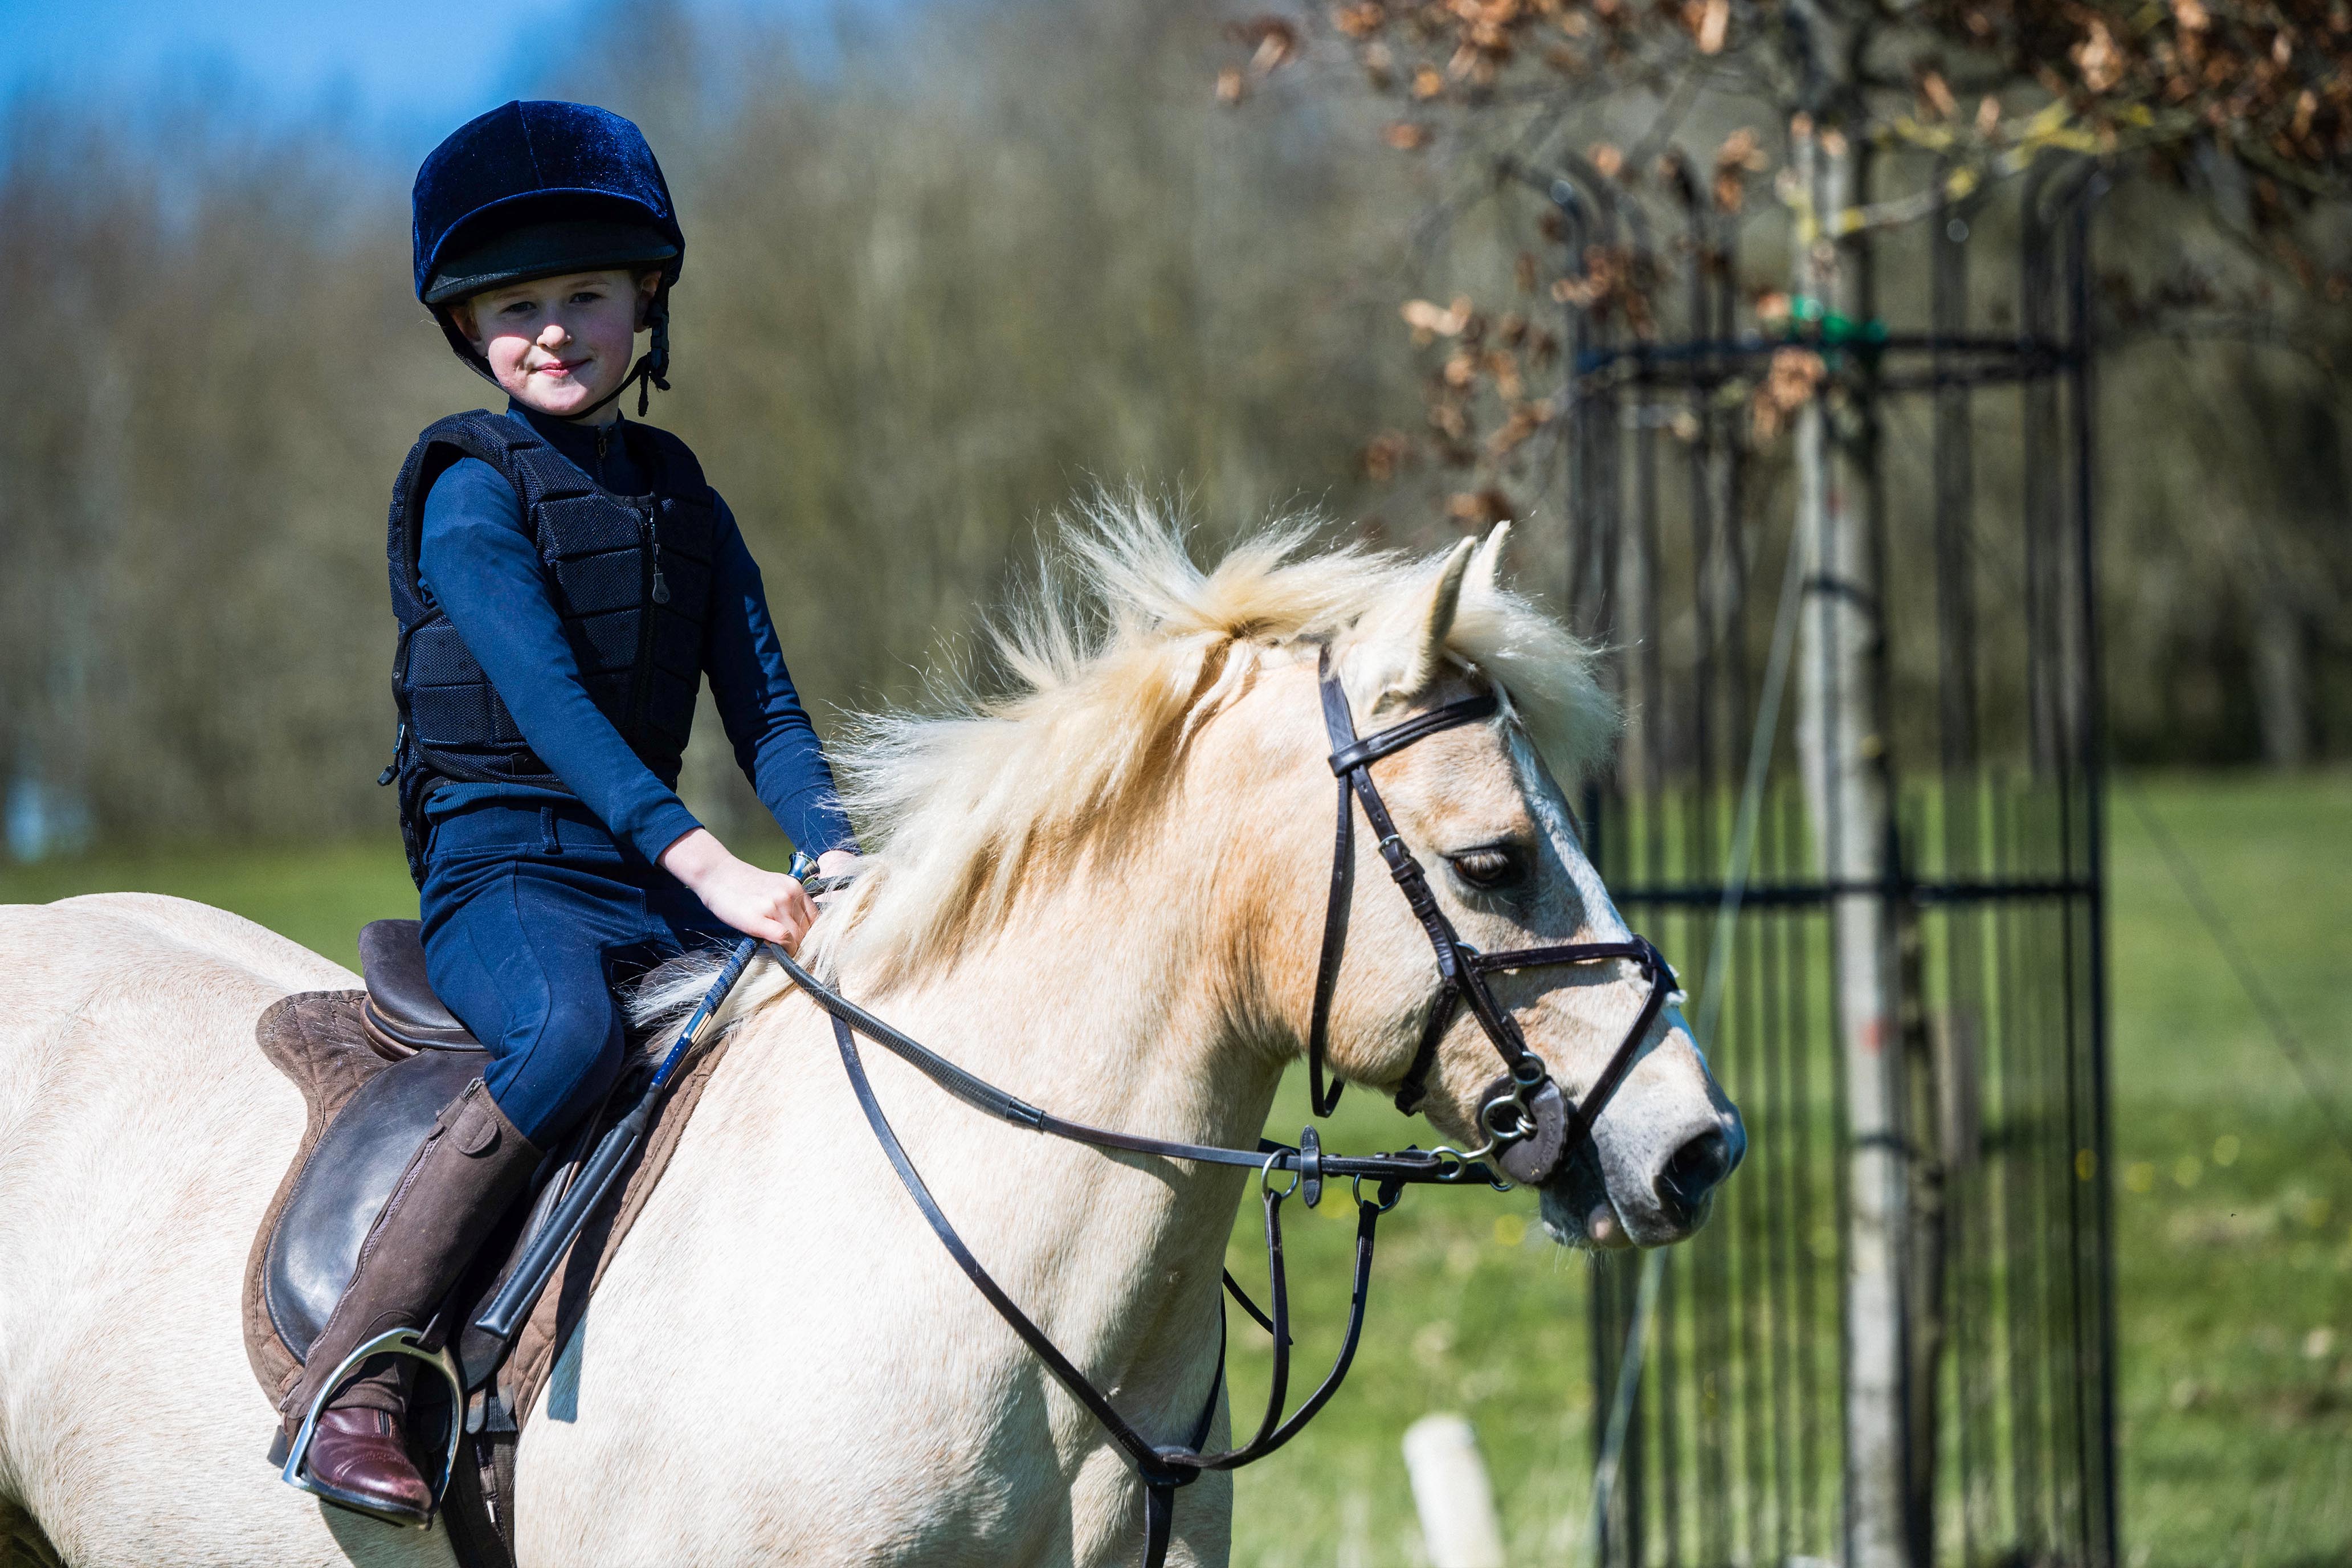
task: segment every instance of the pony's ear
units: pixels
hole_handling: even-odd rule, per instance
[[[1369,699],[1366,710],[1375,712],[1387,706],[1410,702],[1431,685],[1443,671],[1444,649],[1478,542],[1465,539],[1455,547],[1434,577],[1379,613],[1367,626],[1360,648],[1356,684],[1360,695]]]
[[[1484,541],[1478,544],[1470,563],[1462,591],[1464,596],[1473,600],[1494,595],[1498,590],[1498,574],[1501,557],[1507,539],[1511,524],[1507,519],[1497,522]]]

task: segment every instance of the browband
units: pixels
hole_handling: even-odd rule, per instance
[[[1472,696],[1415,716],[1333,752],[1328,763],[1334,773],[1339,776],[1398,752],[1428,736],[1496,714],[1500,710],[1500,700],[1491,690]]]

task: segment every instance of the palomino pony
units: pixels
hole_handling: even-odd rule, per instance
[[[811,963],[848,995],[1029,1102],[1098,1126],[1250,1148],[1307,1029],[1331,847],[1333,787],[1316,676],[1327,643],[1363,731],[1486,688],[1502,696],[1497,718],[1447,731],[1376,765],[1378,785],[1463,938],[1488,951],[1626,934],[1579,844],[1558,783],[1606,745],[1612,715],[1573,640],[1495,579],[1496,539],[1436,563],[1348,550],[1305,555],[1298,530],[1258,537],[1203,574],[1167,528],[1127,515],[1072,538],[1077,589],[1046,590],[1004,638],[1016,693],[943,718],[877,720],[844,752],[849,795],[877,852],[811,939]],[[763,964],[736,993],[733,1046],[522,1434],[516,1519],[520,1563],[576,1568],[795,1563],[1119,1564],[1135,1554],[1143,1489],[1123,1458],[959,1273],[907,1199],[851,1096],[825,1016]],[[0,911],[0,1551],[89,1568],[447,1563],[442,1533],[396,1531],[288,1489],[264,1457],[275,1419],[242,1354],[237,1293],[254,1229],[304,1128],[302,1100],[253,1045],[258,1015],[289,991],[351,988],[351,973],[236,917],[160,896],[105,895]],[[876,1089],[912,1157],[986,1267],[1141,1430],[1181,1442],[1210,1394],[1218,1364],[1220,1266],[1249,1172],[1075,1146],[976,1116],[886,1052],[866,1053]],[[1665,1009],[1596,1125],[1596,1153],[1540,1193],[1545,1226],[1564,1244],[1660,1246],[1694,1229],[1743,1136],[1675,1008]],[[1375,1089],[1404,1075],[1438,987],[1428,943],[1360,832],[1358,884],[1328,1033],[1334,1069]],[[1496,976],[1496,994],[1565,1090],[1580,1094],[1616,1048],[1647,994],[1630,966],[1613,963]],[[1465,1016],[1441,1040],[1426,1114],[1465,1145],[1495,1053]],[[1231,1484],[1218,1474],[1179,1494],[1173,1563],[1227,1563]]]

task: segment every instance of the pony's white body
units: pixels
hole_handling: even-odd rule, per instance
[[[1125,1460],[957,1271],[908,1201],[851,1097],[828,1025],[765,970],[742,986],[731,1050],[528,1425],[519,1454],[518,1555],[524,1565],[828,1563],[1118,1564],[1140,1545],[1140,1489]],[[289,991],[351,987],[349,973],[236,918],[175,900],[117,894],[0,913],[0,1542],[87,1567],[447,1563],[442,1535],[396,1531],[284,1488],[264,1457],[275,1418],[241,1352],[237,1292],[253,1231],[302,1131],[302,1102],[251,1043],[259,1013]],[[814,948],[843,988],[994,1083],[1076,1121],[1247,1148],[1297,1047],[1311,985],[1332,807],[1308,652],[1227,632],[1217,652],[1178,653],[1174,696],[1120,692],[1119,642],[1092,656],[1094,718],[1131,698],[1182,728],[1157,774],[1139,768],[1167,727],[1137,723],[1118,765],[1080,766],[1009,805],[1006,781],[887,736],[863,805],[902,830]],[[1248,1173],[1091,1151],[987,1121],[873,1047],[865,1055],[884,1108],[950,1215],[997,1278],[1142,1430],[1184,1441],[1212,1389],[1223,1247]],[[1510,829],[1561,858],[1513,921],[1458,913],[1472,941],[1619,930],[1527,747],[1455,731],[1380,767],[1403,831],[1433,847]],[[1675,1150],[1735,1122],[1671,1014],[1601,1122],[1599,1188],[1546,1189],[1547,1223],[1589,1241],[1673,1239],[1696,1219],[1663,1217],[1652,1186]],[[1332,1033],[1336,1065],[1373,1084],[1400,1076],[1433,980],[1427,947],[1365,854]],[[1381,579],[1402,609],[1342,604],[1359,713],[1454,676],[1398,677],[1444,646],[1464,572],[1458,557],[1444,579]],[[1567,1088],[1590,1080],[1640,1000],[1627,978],[1517,979],[1505,996]],[[1179,1494],[1174,1563],[1225,1563],[1231,1486],[1214,1474]],[[1496,1061],[1475,1032],[1456,1025],[1433,1079],[1432,1117],[1458,1129]],[[1026,710],[960,721],[966,742],[1086,720],[1083,694],[1039,679]],[[1266,592],[1226,620],[1263,626]]]

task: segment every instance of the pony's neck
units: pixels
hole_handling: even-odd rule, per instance
[[[1160,1137],[1251,1148],[1258,1137],[1283,1063],[1237,1023],[1236,977],[1227,971],[1233,935],[1201,883],[1174,870],[1185,858],[1156,851],[1110,868],[1106,876],[1024,900],[1017,928],[982,942],[935,972],[912,975],[874,993],[873,1005],[887,1016],[940,1020],[935,1031],[916,1036],[967,1069],[1066,1119]],[[854,964],[843,975],[844,988],[856,994],[858,978]]]
[[[1126,855],[1085,868],[1064,885],[1024,896],[1013,928],[975,943],[935,970],[916,966],[894,984],[867,984],[852,949],[841,964],[842,991],[977,1077],[1068,1120],[1162,1138],[1255,1149],[1282,1071],[1282,1056],[1249,1037],[1234,923],[1254,911],[1222,907],[1207,867],[1214,837],[1171,821]],[[1143,1428],[1178,1441],[1197,1414],[1216,1353],[1219,1278],[1247,1171],[1098,1151],[1019,1131],[981,1115],[892,1062],[884,1047],[860,1042],[887,1114],[967,1242],[1065,1351]],[[788,1097],[806,1091],[778,1054],[768,1058],[758,1095]],[[860,1121],[839,1134],[861,1142],[870,1135]]]

